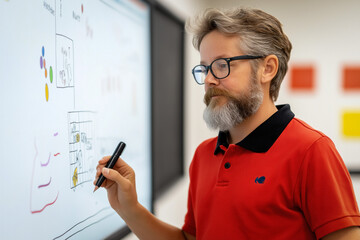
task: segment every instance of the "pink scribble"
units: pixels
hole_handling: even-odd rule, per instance
[[[51,202],[46,204],[39,210],[33,210],[32,207],[33,196],[33,192],[34,176],[36,163],[38,155],[38,151],[36,142],[36,138],[35,137],[34,142],[35,154],[33,162],[33,166],[31,178],[31,182],[30,199],[30,211],[32,214],[41,213],[46,208],[49,206],[53,205],[57,200],[58,199],[59,191],[54,201]],[[51,177],[49,183],[43,185],[39,185],[38,188],[44,187],[50,184],[51,182]],[[48,161],[44,166],[46,166],[49,162],[51,153],[50,153]],[[43,165],[44,164],[40,165],[43,166]]]
[[[37,188],[41,188],[49,186],[51,182],[51,176],[50,179],[48,183],[37,186],[39,187]]]
[[[56,202],[58,198],[59,192],[58,192],[56,197],[54,201],[51,202],[46,204],[44,207],[39,210],[31,210],[32,215],[33,214],[37,213],[41,213],[45,208],[52,205]]]
[[[49,153],[48,161],[45,163],[40,163],[41,165],[41,167],[45,167],[49,164],[51,155],[51,153]]]

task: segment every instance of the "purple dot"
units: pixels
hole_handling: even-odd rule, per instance
[[[40,66],[42,70],[43,67],[43,59],[41,55],[40,60]]]

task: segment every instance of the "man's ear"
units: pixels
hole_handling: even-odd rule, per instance
[[[265,84],[266,83],[270,83],[273,78],[274,78],[278,71],[278,67],[279,63],[278,59],[276,55],[270,55],[266,56],[263,62],[263,66],[261,76],[261,83]]]

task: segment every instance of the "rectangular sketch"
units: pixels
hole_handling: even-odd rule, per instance
[[[60,88],[74,87],[74,55],[73,40],[63,35],[57,34],[56,35],[56,65],[57,87]]]
[[[74,111],[68,113],[69,141],[70,178],[70,188],[74,189],[80,185],[92,181],[95,173],[94,157],[95,153],[94,148],[94,113],[87,111]]]

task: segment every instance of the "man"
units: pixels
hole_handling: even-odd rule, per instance
[[[360,239],[360,216],[348,171],[330,139],[320,132],[313,129],[305,123],[294,117],[289,105],[275,106],[274,102],[277,98],[280,86],[286,72],[292,45],[282,30],[280,22],[274,17],[259,10],[249,10],[239,9],[223,12],[213,9],[209,9],[196,19],[192,28],[194,35],[193,43],[201,54],[201,63],[193,68],[193,75],[198,84],[205,84],[205,104],[204,118],[209,128],[220,129],[218,137],[206,140],[196,150],[190,169],[190,183],[188,201],[188,210],[183,228],[179,229],[160,221],[145,209],[137,202],[134,172],[121,158],[113,170],[104,168],[109,157],[99,160],[97,177],[101,171],[108,180],[102,185],[107,189],[110,204],[125,221],[133,232],[141,239],[286,239]]]

